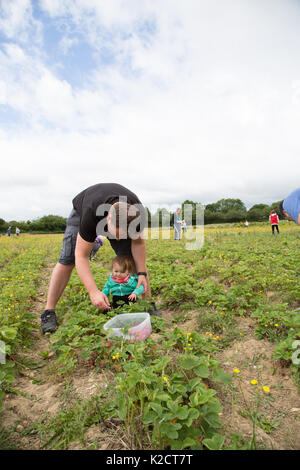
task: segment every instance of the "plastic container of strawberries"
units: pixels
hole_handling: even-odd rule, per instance
[[[150,317],[149,313],[145,312],[139,312],[137,313],[129,313],[121,314],[117,315],[104,324],[103,328],[108,334],[108,336],[115,336],[122,337],[125,339],[133,341],[141,341],[147,338],[151,334],[152,330]]]

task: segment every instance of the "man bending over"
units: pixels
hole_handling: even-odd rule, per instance
[[[107,237],[116,255],[128,255],[133,257],[138,273],[138,287],[143,284],[145,293],[151,296],[150,284],[146,266],[146,247],[143,235],[143,229],[145,228],[146,212],[137,196],[125,187],[114,183],[102,183],[91,186],[80,193],[72,200],[73,208],[68,219],[59,260],[53,270],[48,291],[46,308],[41,317],[41,326],[43,333],[54,332],[57,328],[57,324],[55,310],[57,303],[69,281],[72,271],[75,266],[78,274],[89,294],[92,304],[100,310],[106,310],[110,308],[109,300],[105,294],[99,290],[94,280],[90,267],[89,260],[90,254],[94,246],[94,241],[97,236],[102,235]],[[160,315],[152,301],[150,314]]]

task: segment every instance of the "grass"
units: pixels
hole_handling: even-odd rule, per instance
[[[219,443],[224,448],[242,449],[271,448],[278,438],[283,448],[294,448],[300,421],[291,417],[287,407],[295,400],[296,386],[300,385],[299,368],[292,364],[292,340],[300,334],[300,326],[290,313],[300,303],[299,278],[296,259],[299,254],[299,233],[289,225],[283,224],[280,237],[272,237],[269,228],[258,225],[250,227],[247,231],[238,227],[207,227],[204,247],[196,253],[184,249],[184,241],[177,245],[171,240],[147,240],[148,267],[152,284],[153,295],[165,318],[152,318],[152,335],[137,347],[120,342],[109,342],[103,333],[102,327],[107,318],[92,307],[89,298],[75,272],[58,306],[59,330],[48,339],[48,348],[40,351],[40,360],[30,359],[30,351],[35,349],[35,341],[27,342],[26,357],[12,336],[10,341],[14,354],[9,359],[17,364],[17,372],[26,366],[35,373],[33,384],[62,384],[59,396],[60,410],[54,415],[36,416],[24,432],[15,434],[15,426],[1,431],[0,440],[2,448],[9,448],[13,444],[34,437],[43,449],[94,448],[101,448],[100,435],[106,435],[108,448],[192,448]],[[201,421],[198,414],[190,421],[186,412],[173,417],[167,399],[172,403],[178,403],[183,410],[187,410],[195,390],[188,389],[193,380],[198,391],[206,389],[216,393],[209,403],[216,415],[221,416],[221,428],[216,421],[198,435],[194,429],[199,430]],[[17,322],[18,338],[22,336],[22,319],[26,331],[31,328],[25,306],[25,296],[31,297],[30,308],[34,312],[38,276],[23,285],[17,294],[22,296],[18,313],[8,310],[13,283],[7,274],[15,271],[12,262],[7,272],[2,273],[7,294],[2,299],[11,327]],[[106,242],[91,265],[97,285],[103,286],[109,273],[109,263],[114,253]],[[73,380],[76,371],[88,380],[94,372],[104,378],[106,386],[89,398],[82,397]],[[40,242],[40,252],[35,251],[34,277],[45,255],[42,248],[47,239],[46,235]],[[215,380],[222,368],[233,379],[232,386]],[[54,260],[62,237],[58,235],[51,248],[47,250],[47,260],[51,252]],[[295,381],[291,394],[281,374],[283,360],[284,373]],[[125,311],[146,311],[148,304],[138,303],[133,307],[125,307]],[[254,389],[250,382],[255,377],[261,387],[270,385],[270,392]],[[125,382],[131,392],[123,404],[120,388]],[[16,385],[10,382],[2,382],[3,391],[8,391],[18,384],[18,372],[15,377]],[[26,236],[27,261],[34,245]],[[7,240],[0,240],[5,246],[6,260],[10,249]],[[193,405],[204,416],[205,407],[201,404]],[[263,443],[260,432],[272,439]],[[280,437],[280,429],[286,429],[286,437]],[[159,361],[168,356],[171,360],[165,364]],[[166,426],[162,428],[156,425],[163,419]],[[24,263],[22,272],[25,278],[28,273]],[[217,437],[212,440],[212,435],[225,437],[224,443]],[[241,424],[247,423],[247,432],[243,431]],[[278,348],[276,359],[270,355]],[[232,371],[240,368],[240,376]],[[179,422],[182,429],[172,426]],[[250,346],[254,348],[251,353],[246,349]],[[203,359],[203,365],[196,362]],[[197,369],[200,375],[193,373]]]

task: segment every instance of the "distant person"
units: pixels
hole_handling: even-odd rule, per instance
[[[187,225],[185,221],[186,220],[182,220],[182,225],[181,223],[183,233],[186,233],[187,229]]]
[[[181,209],[179,208],[177,208],[174,217],[174,240],[181,240],[181,225],[182,221],[180,216],[181,214]]]
[[[7,236],[10,237],[11,233],[11,226],[9,226],[7,230]]]
[[[272,229],[272,233],[274,236],[275,232],[275,227],[279,235],[279,228],[278,226],[279,222],[279,218],[275,210],[272,210],[269,217],[269,220],[271,224]]]
[[[246,219],[245,223],[245,227],[248,228],[249,224],[249,223]]]
[[[300,225],[300,188],[298,188],[291,193],[283,200],[279,203],[279,210],[281,214],[286,220],[293,221],[297,224]]]
[[[16,232],[15,230],[16,236],[18,236],[20,235],[20,230],[17,226],[16,228]]]
[[[110,304],[106,295],[100,291],[95,282],[89,263],[89,256],[94,247],[95,237],[103,235],[107,237],[116,255],[128,255],[133,257],[137,268],[138,282],[137,287],[144,286],[144,293],[151,296],[150,284],[146,266],[146,247],[143,232],[146,222],[146,215],[145,210],[137,196],[126,187],[113,183],[99,183],[84,190],[73,199],[73,208],[68,219],[59,260],[53,270],[48,291],[46,309],[41,315],[41,328],[43,333],[54,332],[57,328],[55,309],[59,299],[68,283],[74,267],[76,266],[77,273],[89,294],[91,303],[100,310],[106,310],[110,308]],[[148,311],[151,315],[156,313],[155,303],[151,301],[151,306]]]

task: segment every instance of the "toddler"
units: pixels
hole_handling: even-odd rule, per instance
[[[135,264],[132,257],[123,255],[117,255],[112,262],[112,273],[109,277],[102,291],[107,297],[110,293],[113,297],[112,308],[117,308],[119,300],[127,304],[130,302],[135,302],[138,295],[140,295],[144,290],[144,286],[142,285],[137,289],[138,278],[136,272]]]

